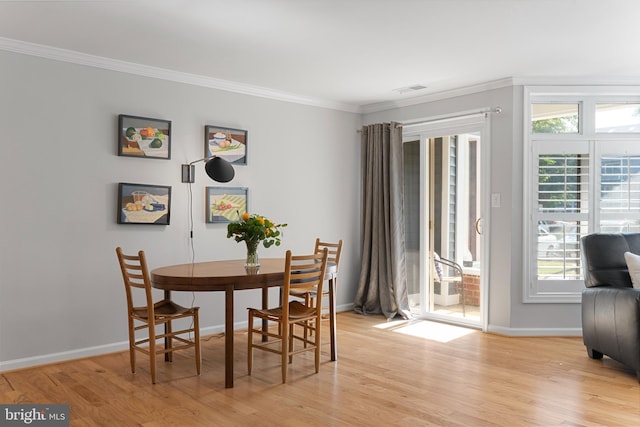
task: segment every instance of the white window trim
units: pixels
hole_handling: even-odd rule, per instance
[[[523,140],[524,144],[523,157],[523,270],[523,303],[580,303],[583,284],[579,288],[574,284],[571,290],[563,292],[540,289],[535,279],[536,275],[532,241],[537,224],[532,223],[532,192],[537,192],[537,183],[534,179],[533,171],[533,144],[530,132],[531,102],[579,102],[579,128],[577,134],[564,134],[536,135],[535,140],[554,139],[562,138],[563,142],[580,141],[588,142],[591,147],[590,153],[596,152],[598,160],[600,155],[599,148],[592,148],[595,140],[639,141],[640,134],[630,134],[618,133],[614,135],[595,133],[595,123],[588,121],[585,117],[594,117],[595,103],[616,102],[640,102],[640,86],[525,86],[523,100]],[[599,173],[592,169],[589,182],[590,190],[595,196],[599,190]],[[596,227],[599,222],[599,213],[594,209],[589,209],[589,227]],[[595,158],[589,162],[596,162]]]

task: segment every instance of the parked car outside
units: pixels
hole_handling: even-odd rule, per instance
[[[537,238],[538,246],[538,258],[547,258],[557,256],[560,250],[560,245],[556,236],[552,234],[544,223],[538,223],[538,234]]]

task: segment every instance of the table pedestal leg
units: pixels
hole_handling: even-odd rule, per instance
[[[165,361],[170,362],[172,361],[172,353],[165,353],[164,356]],[[171,291],[164,290],[164,299],[169,300],[171,299]],[[169,328],[168,323],[164,323],[164,328],[165,334],[169,334]],[[165,349],[168,348],[169,342],[169,338],[165,336],[164,340],[165,344]]]
[[[234,365],[233,361],[234,349],[234,290],[233,286],[227,286],[225,290],[225,388],[233,388]]]
[[[337,338],[336,315],[336,300],[335,277],[332,277],[329,281],[329,300],[330,332],[331,360],[336,362],[337,358]]]
[[[269,308],[268,305],[268,287],[263,287],[262,290],[262,309],[265,310]],[[262,328],[263,332],[268,330],[268,321],[263,319],[262,322]],[[262,341],[264,342],[268,341],[268,337],[265,335],[262,336]]]

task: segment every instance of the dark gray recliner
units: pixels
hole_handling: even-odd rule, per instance
[[[606,355],[632,368],[640,381],[640,289],[634,289],[623,254],[628,251],[640,255],[640,233],[595,233],[582,237],[582,260],[586,288],[582,293],[582,320],[583,340],[590,358],[599,359]]]

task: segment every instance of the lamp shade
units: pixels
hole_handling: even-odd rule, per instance
[[[231,181],[234,177],[235,173],[233,166],[227,161],[220,157],[216,156],[208,160],[205,164],[205,170],[208,176],[215,181],[220,182],[227,182]]]

